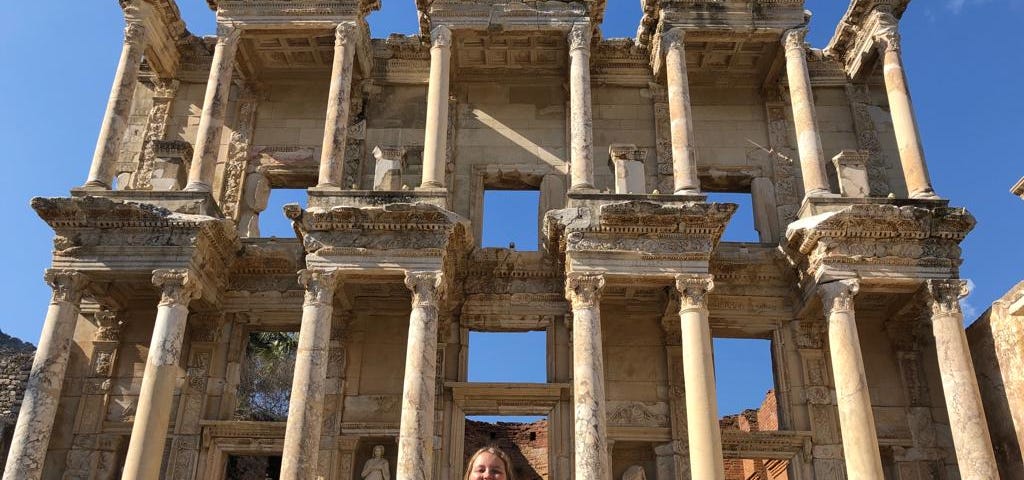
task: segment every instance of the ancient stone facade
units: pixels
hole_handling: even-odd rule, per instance
[[[52,266],[45,276],[53,291],[3,479],[220,479],[231,457],[280,456],[280,478],[437,480],[458,478],[464,468],[468,415],[545,415],[548,479],[725,479],[725,459],[788,465],[788,479],[997,478],[996,461],[962,324],[959,244],[975,225],[970,213],[937,196],[930,182],[900,57],[899,22],[909,0],[853,0],[826,50],[808,48],[803,0],[646,0],[636,39],[602,39],[604,1],[418,0],[420,34],[371,39],[365,19],[378,0],[208,0],[219,21],[215,39],[189,36],[173,0],[121,0],[126,22],[122,57],[86,182],[63,198],[34,198],[32,206],[55,233]],[[774,429],[720,429],[713,359],[713,337],[771,339],[778,418]],[[298,332],[287,417],[284,422],[236,420],[240,373],[253,332]],[[547,383],[467,383],[470,332],[546,331]],[[485,189],[539,190],[540,252],[479,247]],[[737,205],[708,202],[707,191],[751,194],[760,243],[720,242]],[[258,236],[270,191],[306,188],[308,203],[283,208],[295,228],[294,240]]]

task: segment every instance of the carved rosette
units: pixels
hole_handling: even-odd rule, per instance
[[[583,23],[573,25],[568,34],[569,50],[571,52],[583,52],[589,54],[592,38],[592,30],[589,24]]]
[[[73,270],[55,269],[48,269],[44,275],[45,282],[50,286],[53,291],[51,303],[60,303],[64,302],[68,303],[77,304],[81,301],[87,282],[87,278],[79,272]]]
[[[357,40],[358,28],[355,22],[340,22],[335,29],[335,47],[346,47],[355,44]]]
[[[788,30],[782,35],[782,43],[785,48],[787,55],[805,55],[806,42],[805,41],[808,30],[805,26]]]
[[[836,313],[854,313],[854,299],[859,290],[859,280],[855,279],[847,279],[824,284],[819,286],[819,291],[823,304],[823,308],[827,316]]]
[[[679,27],[673,27],[661,35],[663,49],[666,53],[670,50],[675,49],[684,49],[685,30]]]
[[[157,287],[161,289],[161,299],[158,305],[164,307],[187,306],[190,300],[197,297],[200,292],[197,275],[191,269],[158,269],[153,272],[152,283]]]
[[[596,308],[599,304],[602,291],[605,285],[605,279],[603,274],[595,273],[588,273],[572,272],[567,275],[565,286],[565,297],[571,304],[573,310],[587,309]]]
[[[440,48],[449,49],[452,44],[452,32],[446,25],[441,25],[434,28],[431,32],[431,40],[432,48]]]
[[[333,305],[333,298],[336,288],[339,276],[336,270],[312,270],[304,269],[299,272],[298,282],[305,289],[304,306],[310,306],[329,307]]]
[[[707,294],[714,289],[713,275],[708,274],[680,274],[675,277],[676,288],[680,296],[680,313],[696,310],[707,311]]]
[[[406,271],[405,285],[412,293],[412,308],[436,308],[440,297],[443,278],[442,272],[438,271]]]
[[[956,279],[951,279],[947,280],[927,280],[926,285],[928,294],[928,301],[933,316],[962,315],[960,300],[966,297],[969,293],[968,285],[966,280]]]

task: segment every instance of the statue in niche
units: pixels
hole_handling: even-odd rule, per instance
[[[377,445],[373,447],[373,457],[367,460],[362,470],[361,477],[364,480],[390,480],[390,471],[388,461],[383,457],[385,449],[384,445]]]
[[[640,465],[634,465],[627,468],[625,472],[623,473],[622,480],[646,480],[646,475],[645,470]]]

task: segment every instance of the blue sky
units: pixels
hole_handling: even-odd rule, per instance
[[[1024,36],[1015,33],[1024,14],[1024,3],[1019,0],[915,0],[902,21],[904,57],[935,189],[955,206],[967,207],[978,219],[979,225],[963,244],[966,262],[961,275],[974,281],[975,289],[967,304],[971,320],[1024,276],[1024,250],[1015,242],[1024,237],[1024,203],[1007,192],[1024,173],[1018,138],[1024,130],[1024,97],[1018,88],[1024,75]],[[7,272],[0,297],[7,307],[0,321],[2,331],[36,343],[50,293],[41,276],[49,261],[52,233],[27,205],[32,196],[65,196],[70,188],[84,183],[121,45],[123,21],[116,1],[55,0],[47,2],[10,2],[4,7],[5,27],[0,34],[0,113],[0,145],[4,145],[8,173],[0,178],[4,203],[0,216],[9,233],[0,238]],[[757,405],[772,381],[763,361],[766,348],[718,344],[719,377],[741,380],[727,384],[747,383],[742,390],[721,389],[723,414]],[[417,25],[412,0],[383,0],[384,10],[370,15],[373,36],[382,37],[391,32],[413,33]],[[815,12],[808,40],[814,47],[824,47],[846,7],[845,0],[807,0],[807,8]],[[611,0],[603,31],[606,37],[633,36],[639,16],[639,0]],[[213,17],[204,0],[178,0],[191,31],[201,35],[213,33]],[[267,213],[274,214],[280,209],[272,205]]]

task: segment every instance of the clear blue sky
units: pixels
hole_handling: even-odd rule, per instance
[[[965,240],[963,277],[972,279],[976,287],[968,302],[972,319],[1024,276],[1024,251],[1017,242],[1024,237],[1024,202],[1008,194],[1008,189],[1024,172],[1018,139],[1024,129],[1024,98],[1019,87],[1024,76],[1024,36],[1017,34],[1024,4],[1018,0],[914,0],[902,21],[904,55],[933,181],[939,194],[952,200],[953,205],[966,207],[980,220],[977,229]],[[6,308],[0,319],[2,331],[36,343],[50,292],[40,278],[49,261],[52,233],[27,206],[32,196],[62,196],[85,179],[121,45],[123,21],[116,1],[55,0],[47,2],[9,2],[4,8],[5,27],[0,34],[0,113],[0,136],[9,173],[1,177],[4,206],[0,211],[7,234],[0,238],[7,272],[0,296]],[[766,349],[718,345],[719,378],[739,379],[733,385],[749,382],[742,390],[721,389],[723,414],[757,405],[772,381],[763,368]],[[369,17],[374,37],[385,37],[389,32],[413,33],[417,25],[412,0],[383,0],[384,10]],[[809,40],[814,47],[824,47],[846,5],[846,0],[807,0],[807,8],[815,12]],[[611,0],[604,28],[605,37],[634,36],[639,15],[639,0]],[[178,0],[190,30],[200,35],[213,33],[213,17],[204,0]],[[268,214],[280,211],[273,205]]]

